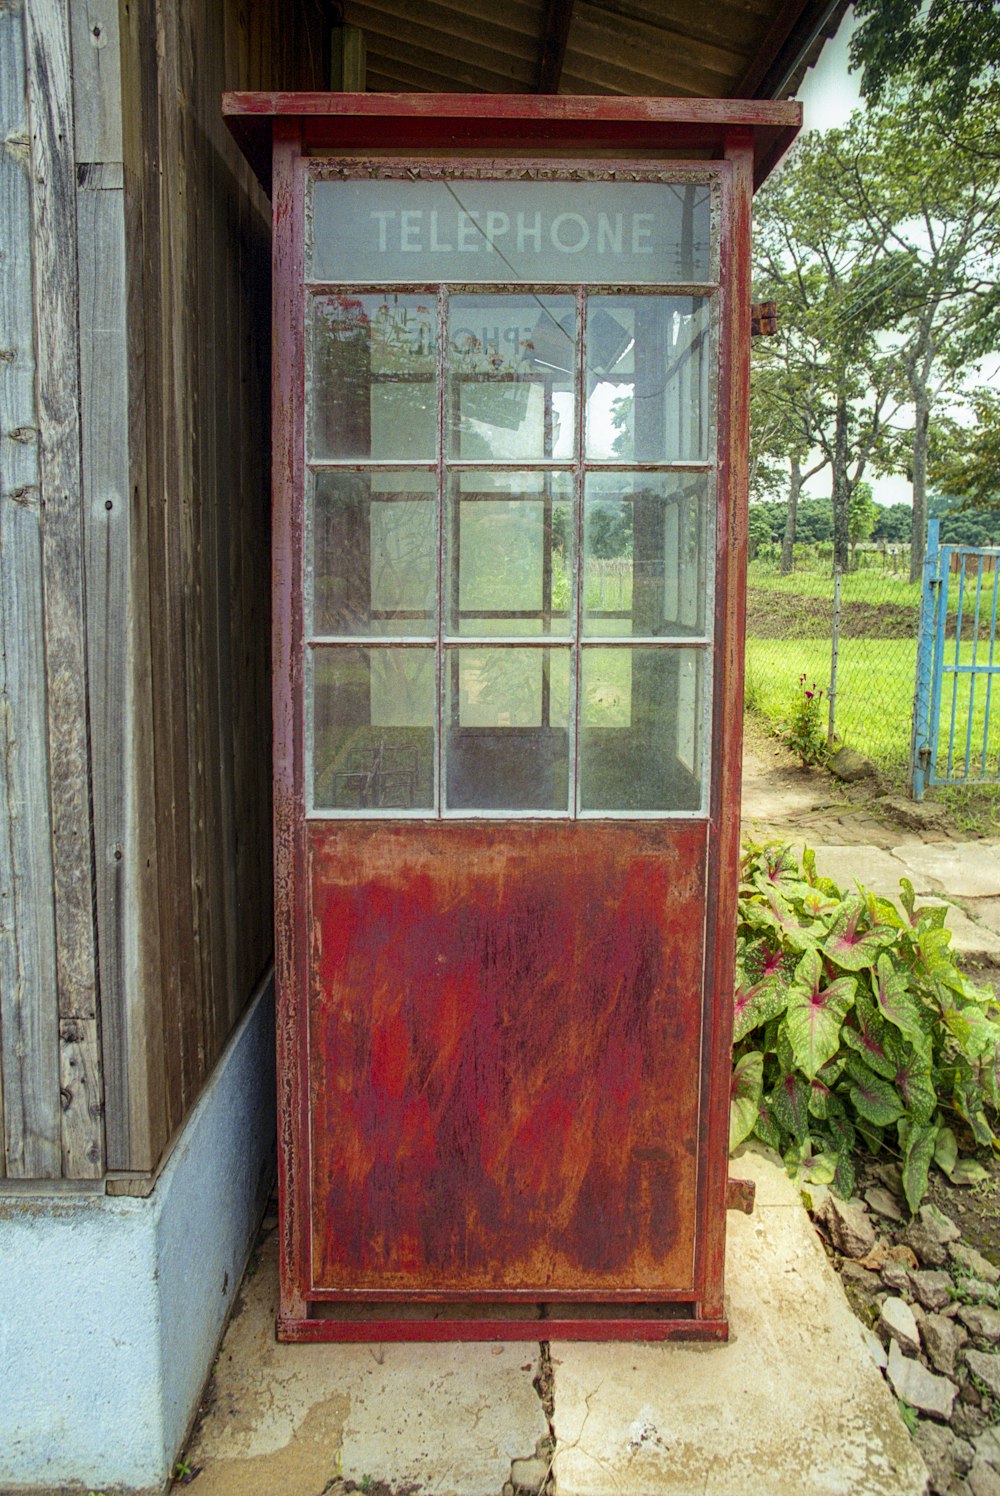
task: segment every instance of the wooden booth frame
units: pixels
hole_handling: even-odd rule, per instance
[[[752,192],[795,135],[801,112],[795,104],[670,100],[416,95],[228,95],[224,105],[231,127],[272,194],[274,231],[273,530],[273,610],[276,957],[281,1265],[279,1336],[294,1341],[352,1340],[725,1339],[724,1268],[731,1029],[738,868],[746,561],[750,327],[750,224]],[[694,1253],[689,1282],[541,1290],[538,1284],[457,1291],[446,1284],[341,1287],[317,1280],[313,1265],[312,1117],[309,995],[315,961],[309,891],[317,861],[364,870],[366,856],[389,856],[396,833],[429,837],[437,857],[468,861],[483,857],[498,828],[542,859],[554,857],[556,827],[563,847],[622,844],[646,855],[665,820],[560,818],[412,819],[392,825],[364,819],[328,822],[310,816],[306,786],[303,578],[306,349],[306,184],[315,174],[439,176],[445,171],[480,177],[698,181],[711,183],[718,195],[716,311],[716,448],[707,461],[716,476],[709,803],[687,820],[671,817],[681,848],[705,836],[706,865],[699,1074],[691,1077],[697,1121],[696,1189],[682,1207],[693,1213]]]

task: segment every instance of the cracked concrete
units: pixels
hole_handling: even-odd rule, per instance
[[[551,1464],[559,1496],[787,1496],[916,1496],[923,1488],[923,1468],[795,1191],[778,1163],[747,1152],[732,1170],[757,1182],[755,1215],[729,1215],[727,1299],[733,1335],[729,1346],[553,1343],[550,1381],[534,1344],[277,1345],[273,1333],[277,1288],[276,1238],[269,1237],[223,1344],[213,1382],[214,1400],[185,1458],[196,1469],[195,1496],[315,1496],[364,1484],[427,1496],[513,1496],[512,1476],[538,1477]],[[557,1443],[551,1459],[549,1414]]]
[[[925,1486],[924,1466],[898,1414],[894,1400],[865,1346],[861,1330],[785,1171],[749,1151],[734,1162],[732,1173],[757,1180],[757,1203],[753,1216],[729,1216],[727,1275],[731,1340],[727,1346],[553,1343],[557,1450],[554,1469],[559,1496],[794,1496],[920,1496]]]

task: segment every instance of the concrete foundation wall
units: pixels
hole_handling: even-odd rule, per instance
[[[114,1198],[101,1194],[0,1196],[0,1489],[36,1490],[77,1483],[84,1489],[162,1490],[187,1431],[266,1201],[274,1168],[273,983],[268,979],[239,1025],[148,1198]]]

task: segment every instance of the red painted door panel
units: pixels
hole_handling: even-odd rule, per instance
[[[311,825],[309,839],[311,918],[309,1028],[312,1273],[314,1290],[455,1295],[513,1292],[544,1299],[568,1291],[613,1294],[624,1286],[668,1298],[693,1289],[702,986],[706,824],[691,821],[657,825],[561,824],[479,825]]]

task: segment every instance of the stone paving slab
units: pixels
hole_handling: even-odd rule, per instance
[[[945,845],[917,843],[893,849],[893,853],[912,870],[911,876],[917,891],[940,892],[959,898],[990,898],[1000,896],[1000,845],[990,840]]]
[[[538,1345],[531,1342],[502,1344],[287,1345],[275,1342],[274,1327],[277,1299],[277,1232],[265,1244],[256,1274],[244,1280],[242,1300],[224,1339],[213,1380],[214,1403],[186,1457],[192,1468],[202,1467],[191,1489],[199,1496],[317,1496],[336,1475],[360,1484],[366,1479],[437,1496],[496,1496],[510,1476],[512,1459],[532,1456],[537,1442],[548,1434],[547,1418],[532,1383],[538,1364]]]
[[[725,1347],[554,1343],[556,1469],[558,1496],[812,1496],[921,1496],[927,1474],[887,1387],[864,1344],[863,1335],[793,1187],[781,1168],[750,1152],[733,1162],[732,1172],[757,1179],[760,1202],[751,1217],[730,1215],[727,1252],[728,1304],[733,1340]]]

